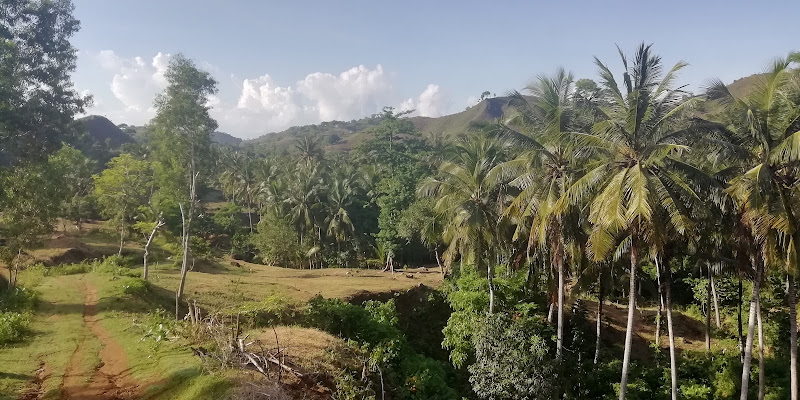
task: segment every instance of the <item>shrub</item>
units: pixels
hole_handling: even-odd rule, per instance
[[[468,368],[471,374],[469,379],[476,394],[481,398],[494,399],[552,399],[556,391],[553,378],[555,370],[550,358],[546,341],[527,326],[523,320],[514,320],[508,315],[498,313],[487,316],[481,323],[473,338],[476,362]]]
[[[0,345],[20,341],[28,331],[31,316],[29,312],[20,313],[16,312],[0,312]]]
[[[126,280],[123,286],[123,293],[127,295],[138,297],[143,297],[147,295],[150,289],[150,283],[140,278],[134,278],[129,280]]]

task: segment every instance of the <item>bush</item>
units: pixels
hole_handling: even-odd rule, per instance
[[[134,279],[127,280],[123,286],[123,293],[127,295],[138,297],[143,297],[147,295],[150,289],[150,283],[140,278],[132,278]]]
[[[252,327],[259,327],[290,323],[295,319],[295,305],[286,298],[276,294],[274,294],[259,302],[251,302],[245,303],[233,313],[240,314]]]
[[[0,312],[0,345],[16,342],[20,341],[28,331],[28,327],[30,323],[31,314],[28,312],[21,313],[15,312]]]
[[[514,320],[508,315],[498,313],[487,316],[481,323],[473,338],[475,350],[475,363],[468,368],[471,374],[470,379],[474,391],[479,397],[489,399],[550,399],[555,397],[556,389],[554,382],[555,370],[548,352],[547,342],[528,327],[524,319]]]

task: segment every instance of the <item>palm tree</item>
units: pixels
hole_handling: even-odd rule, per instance
[[[800,159],[800,76],[797,71],[790,68],[793,63],[800,62],[800,53],[793,53],[787,57],[774,60],[769,70],[758,78],[758,82],[748,95],[741,97],[734,96],[721,81],[714,81],[708,88],[709,97],[720,102],[724,107],[731,123],[726,127],[735,139],[734,145],[742,159],[743,172],[731,181],[728,191],[742,211],[744,220],[752,229],[764,252],[772,251],[762,247],[771,241],[766,239],[774,231],[781,237],[786,257],[786,268],[788,292],[787,296],[790,318],[790,391],[792,400],[798,400],[796,303],[794,280],[797,269],[798,247],[800,243],[800,217],[796,213],[800,199],[796,186],[798,182],[798,163]],[[747,396],[748,370],[744,370],[742,377],[742,400]],[[748,335],[748,344],[752,347],[752,335]],[[749,368],[749,361],[746,354],[745,365]],[[751,302],[751,307],[756,307],[756,303]],[[757,292],[754,284],[754,297]]]
[[[295,226],[299,235],[300,244],[306,244],[306,240],[313,231],[317,228],[318,216],[318,212],[321,207],[319,196],[322,190],[322,180],[320,174],[320,168],[316,165],[306,166],[301,164],[291,177],[292,181],[287,186],[284,201],[288,208],[289,217]]]
[[[463,259],[468,253],[477,270],[482,270],[485,257],[489,290],[489,312],[493,313],[495,303],[493,282],[494,268],[494,260],[493,253],[499,244],[500,220],[500,204],[504,203],[503,192],[504,184],[501,179],[502,159],[501,143],[479,132],[469,134],[467,138],[456,146],[456,154],[452,160],[444,162],[439,166],[438,174],[423,181],[418,190],[421,196],[436,197],[435,211],[444,216],[443,240],[448,246],[444,254],[446,264],[450,264],[457,254]]]
[[[565,134],[570,127],[574,104],[573,97],[573,75],[561,68],[552,76],[540,76],[524,89],[532,96],[532,100],[518,92],[512,92],[510,103],[520,115],[503,128],[501,135],[511,143],[526,149],[519,157],[502,165],[512,177],[510,185],[519,188],[520,192],[506,210],[506,215],[515,217],[521,221],[528,221],[529,228],[519,224],[515,237],[524,236],[521,227],[528,233],[528,252],[535,244],[546,253],[549,245],[553,264],[558,276],[557,298],[558,302],[557,345],[556,358],[560,361],[562,357],[564,320],[566,243],[569,235],[564,232],[569,228],[564,223],[565,216],[563,212],[555,212],[555,206],[573,180],[579,169],[580,159],[570,141],[565,140]],[[522,126],[528,133],[521,133],[510,126]]]
[[[630,259],[629,306],[619,399],[626,399],[629,361],[634,330],[637,276],[642,250],[663,247],[665,227],[683,235],[693,226],[687,211],[689,202],[700,200],[690,185],[690,177],[700,174],[698,170],[680,160],[681,153],[690,149],[685,143],[690,128],[681,123],[681,113],[695,102],[679,88],[672,88],[677,72],[687,65],[681,61],[663,74],[661,58],[651,53],[651,45],[641,44],[629,66],[628,58],[620,51],[625,71],[623,75],[624,85],[622,90],[608,67],[595,57],[595,63],[599,67],[603,92],[603,105],[598,108],[601,120],[595,123],[590,134],[575,134],[577,145],[593,153],[594,160],[587,163],[585,174],[574,182],[563,197],[565,205],[590,202],[589,219],[593,226],[589,239],[588,252],[597,261],[605,260],[617,247],[627,250]],[[675,359],[670,363],[673,371],[673,399],[677,397],[675,377]]]
[[[350,217],[349,209],[354,202],[357,188],[358,176],[355,169],[350,164],[341,164],[333,167],[332,173],[328,180],[329,182],[327,190],[327,206],[328,210],[327,225],[327,235],[336,241],[337,249],[337,258],[341,253],[341,243],[354,235],[355,229]]]

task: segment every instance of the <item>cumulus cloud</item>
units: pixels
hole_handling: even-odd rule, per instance
[[[166,84],[165,74],[171,55],[158,52],[150,61],[140,57],[127,58],[121,57],[111,50],[103,50],[96,56],[101,67],[112,75],[109,85],[112,96],[122,104],[124,111],[123,115],[127,115],[138,123],[151,117],[154,113],[153,103],[157,94],[163,90]],[[107,105],[105,101],[98,99],[99,96],[95,95],[95,101],[103,105]]]
[[[433,84],[429,84],[423,92],[416,98],[410,98],[401,103],[399,109],[402,111],[415,110],[413,115],[429,117],[438,117],[444,115],[449,109],[450,103],[449,98],[443,90],[437,85]]]
[[[209,96],[211,115],[219,121],[220,129],[237,136],[248,138],[271,132],[282,130],[294,125],[301,125],[333,120],[348,120],[360,118],[379,112],[384,105],[396,105],[400,110],[415,109],[415,115],[430,116],[440,116],[448,111],[449,103],[447,95],[438,85],[429,84],[419,96],[400,101],[390,76],[380,64],[373,67],[359,65],[338,74],[319,72],[312,73],[288,85],[282,85],[266,74],[255,78],[240,79],[234,84],[234,74],[227,75],[232,78],[220,83],[220,96]],[[108,87],[113,98],[122,105],[115,110],[103,99],[103,107],[96,107],[97,111],[103,111],[117,123],[144,124],[155,114],[152,104],[156,95],[166,87],[165,74],[171,55],[160,52],[150,59],[140,57],[124,58],[109,49],[96,54],[96,61],[110,77]]]

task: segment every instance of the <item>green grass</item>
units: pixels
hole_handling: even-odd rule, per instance
[[[31,322],[31,336],[20,343],[6,346],[0,350],[0,365],[4,365],[0,376],[0,399],[16,399],[21,391],[36,378],[35,372],[43,361],[47,363],[45,373],[48,377],[42,381],[42,392],[46,394],[43,399],[58,398],[61,379],[71,356],[81,335],[90,334],[83,324],[82,308],[84,297],[79,287],[75,285],[75,277],[41,278],[37,276],[34,281],[38,283],[31,288],[41,293],[35,316]],[[98,362],[96,357],[86,357],[81,364],[87,369],[91,368]],[[27,284],[25,273],[20,275],[20,283]],[[99,348],[91,348],[88,354],[95,354]]]

